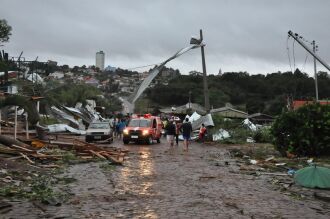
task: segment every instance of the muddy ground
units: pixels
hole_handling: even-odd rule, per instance
[[[259,166],[247,165],[253,171],[242,171],[242,166],[247,166],[242,159],[232,156],[228,146],[193,143],[190,148],[189,152],[182,152],[182,144],[177,148],[170,149],[163,138],[162,143],[149,146],[145,145],[131,145],[124,146],[121,141],[115,141],[111,146],[122,147],[131,150],[122,166],[113,166],[103,161],[74,164],[69,166],[61,173],[57,173],[56,178],[72,179],[65,183],[56,184],[53,189],[67,194],[65,201],[59,201],[59,203],[45,204],[11,198],[0,198],[4,202],[12,204],[11,210],[0,214],[0,218],[319,218],[330,218],[330,203],[313,198],[314,190],[304,189],[292,184],[292,177],[256,174],[255,173]],[[328,194],[330,191],[320,191]],[[261,168],[261,172],[266,170]]]

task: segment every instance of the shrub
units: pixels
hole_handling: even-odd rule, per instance
[[[276,119],[272,127],[271,132],[275,138],[274,143],[277,149],[284,155],[288,151],[297,155],[308,156],[330,155],[330,105],[311,104],[302,107],[297,110],[283,113]]]
[[[257,131],[253,133],[253,139],[258,143],[271,143],[273,141],[273,137],[269,128],[261,128],[263,129],[258,129]]]

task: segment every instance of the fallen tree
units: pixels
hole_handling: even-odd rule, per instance
[[[7,106],[18,106],[22,108],[27,112],[28,116],[28,120],[31,125],[36,125],[40,118],[37,110],[36,105],[30,98],[18,95],[11,95],[4,98],[5,99],[0,99],[0,109]]]

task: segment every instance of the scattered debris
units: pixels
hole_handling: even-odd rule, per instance
[[[23,143],[6,136],[0,136],[0,143],[4,144],[0,146],[0,154],[5,154],[8,160],[24,159],[31,165],[36,167],[47,168],[57,168],[60,166],[56,164],[56,161],[63,159],[64,151],[74,151],[77,158],[84,160],[90,160],[96,158],[110,161],[115,164],[122,164],[125,156],[128,151],[113,147],[104,147],[98,146],[94,144],[84,142],[80,140],[74,139],[70,142],[55,141],[49,140],[34,140],[30,141],[31,145]],[[55,149],[59,149],[63,151],[62,153],[55,153],[59,151]]]
[[[248,137],[246,140],[247,143],[255,143],[255,141],[252,137]]]
[[[287,173],[288,175],[292,176],[297,172],[295,170],[291,169],[289,169]]]
[[[225,139],[230,137],[230,136],[229,132],[223,129],[219,129],[217,133],[213,134],[213,141],[217,141]]]
[[[251,159],[250,162],[251,164],[255,165],[259,162],[257,160]]]
[[[266,159],[264,160],[267,162],[274,160],[275,158],[276,157],[272,156]]]

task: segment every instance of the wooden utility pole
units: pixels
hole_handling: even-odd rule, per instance
[[[314,56],[314,75],[315,83],[315,87],[316,101],[320,100],[319,99],[318,93],[318,89],[317,74],[316,63],[316,59]],[[313,51],[315,55],[316,54],[317,48],[316,43],[315,45],[315,41],[314,39],[312,43],[313,47]]]
[[[204,96],[204,106],[207,113],[211,112],[210,111],[209,95],[207,79],[206,66],[205,59],[204,48],[205,44],[203,44],[203,36],[202,29],[200,29],[200,33],[201,51],[202,58],[203,74],[203,78]]]

